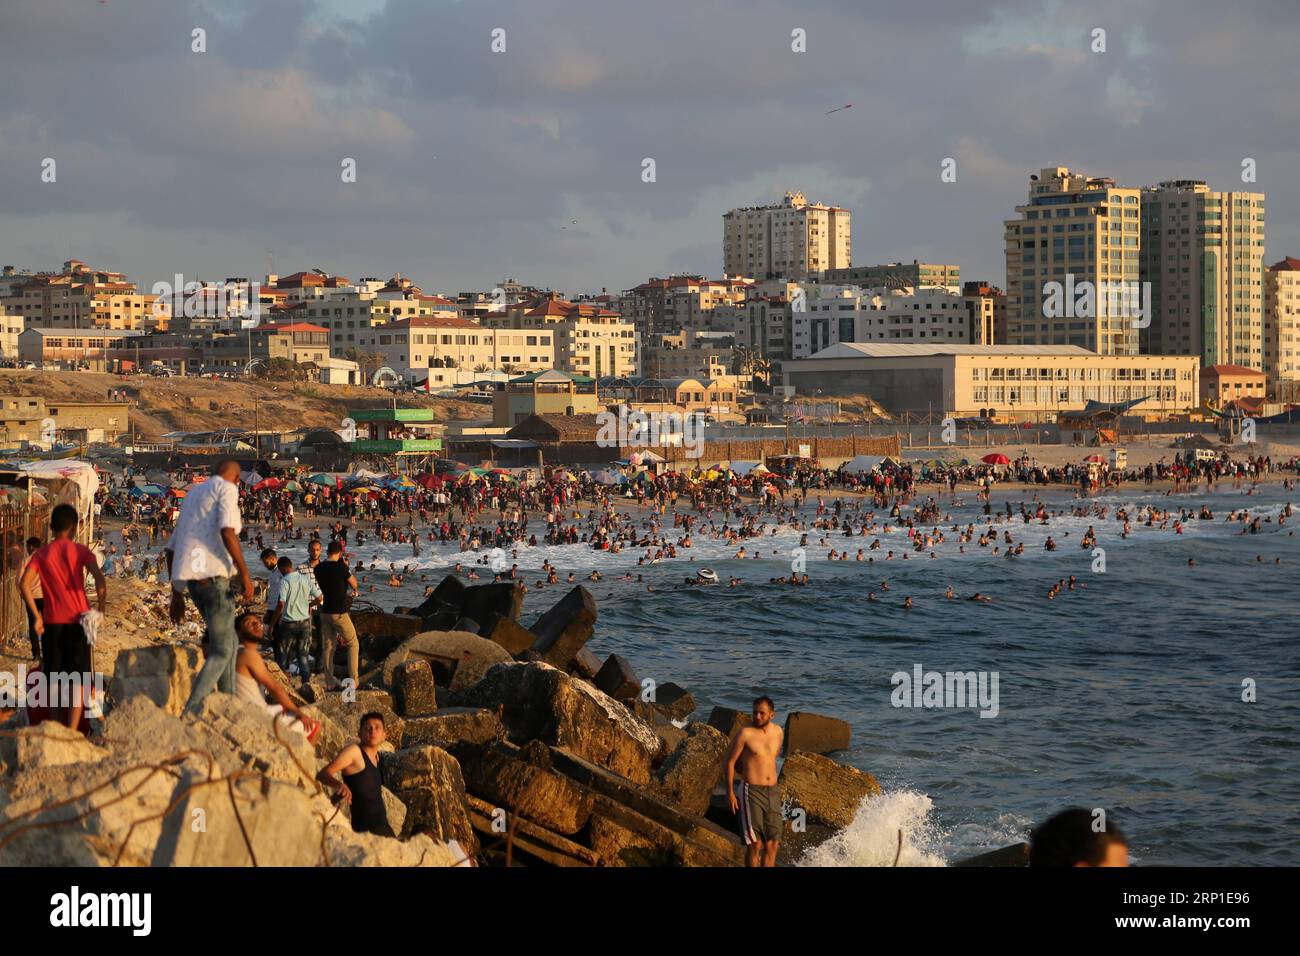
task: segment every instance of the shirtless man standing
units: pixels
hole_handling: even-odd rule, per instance
[[[777,781],[776,759],[782,748],[783,731],[773,723],[774,705],[770,697],[762,696],[753,701],[752,726],[742,727],[732,745],[724,767],[724,781],[732,812],[737,814],[740,833],[746,845],[746,865],[774,867],[783,828],[782,801]],[[738,789],[733,778],[739,759],[741,780]]]

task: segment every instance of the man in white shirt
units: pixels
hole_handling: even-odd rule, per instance
[[[206,624],[208,642],[204,666],[196,678],[185,711],[197,714],[203,700],[215,688],[234,695],[238,642],[235,628],[236,574],[245,604],[253,600],[253,584],[243,557],[239,536],[242,526],[238,501],[239,463],[227,457],[215,465],[212,477],[189,492],[182,502],[175,529],[165,550],[172,583],[171,619],[178,624],[184,619],[185,593],[189,593]]]

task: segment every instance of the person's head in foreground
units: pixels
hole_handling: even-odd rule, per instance
[[[386,740],[386,730],[383,716],[378,712],[369,712],[362,716],[359,723],[359,741],[362,747],[377,748]]]
[[[752,723],[754,727],[762,729],[771,721],[774,714],[774,705],[770,697],[762,696],[754,699],[752,711]]]
[[[1070,808],[1057,814],[1033,830],[1030,837],[1029,866],[1034,867],[1127,867],[1129,863],[1126,837],[1101,809],[1091,811],[1081,808]]]
[[[264,633],[264,626],[261,616],[251,611],[245,611],[236,618],[236,631],[238,639],[241,643],[257,645],[261,643]]]

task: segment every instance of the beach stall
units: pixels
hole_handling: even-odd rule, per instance
[[[841,470],[853,474],[864,473],[874,471],[881,467],[886,460],[885,456],[869,455],[862,454],[856,456],[841,466]]]

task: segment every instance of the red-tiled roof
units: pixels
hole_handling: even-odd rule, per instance
[[[1300,271],[1300,259],[1288,256],[1269,267],[1274,270],[1295,271]]]
[[[1201,374],[1224,375],[1224,374],[1233,375],[1257,375],[1262,377],[1263,373],[1257,370],[1235,364],[1217,364],[1203,369]]]
[[[266,323],[257,327],[252,331],[263,332],[275,331],[282,332],[315,332],[328,333],[329,329],[321,326],[303,322],[296,323]]]

